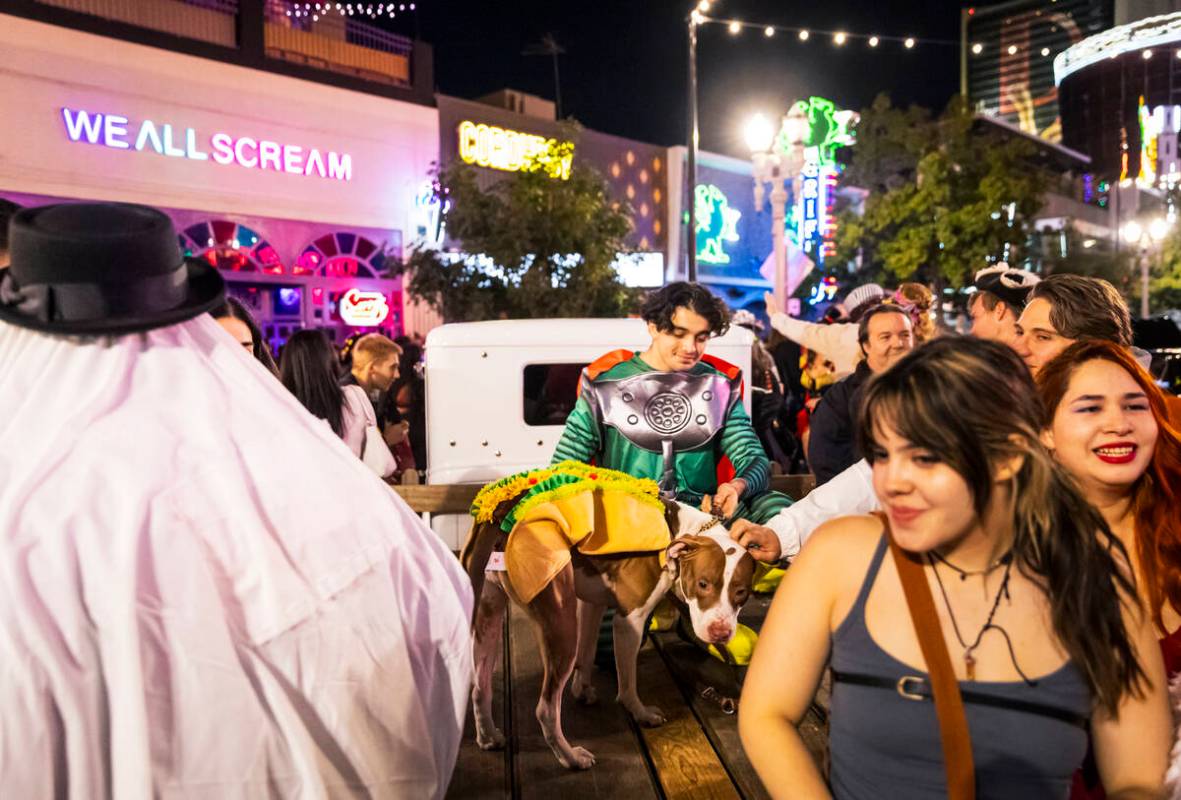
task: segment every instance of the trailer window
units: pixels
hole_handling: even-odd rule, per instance
[[[530,364],[525,366],[523,372],[523,411],[525,424],[532,426],[542,426],[563,425],[574,407],[578,397],[580,375],[587,363],[563,363],[559,364]]]

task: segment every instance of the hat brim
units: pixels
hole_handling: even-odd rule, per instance
[[[204,260],[186,257],[184,261],[188,272],[186,297],[180,305],[168,310],[140,315],[118,316],[88,320],[45,320],[20,313],[13,308],[0,305],[0,320],[25,328],[47,333],[69,335],[117,335],[135,333],[165,327],[192,319],[221,305],[225,298],[225,284],[221,274]]]

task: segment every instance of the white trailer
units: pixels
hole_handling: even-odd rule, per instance
[[[446,324],[431,330],[426,339],[425,362],[428,483],[486,483],[516,472],[548,464],[578,392],[578,375],[588,363],[615,349],[645,350],[650,340],[644,321],[637,319],[535,319]],[[706,352],[740,367],[748,376],[753,333],[736,325],[724,336],[711,341]],[[433,518],[432,526],[453,550],[462,546],[470,519],[455,514]],[[750,387],[744,391],[743,403],[750,412]]]

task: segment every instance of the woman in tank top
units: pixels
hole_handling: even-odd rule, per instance
[[[1164,672],[1149,618],[1140,608],[1125,549],[1039,440],[1043,409],[1029,373],[1009,347],[978,339],[945,337],[924,345],[867,385],[858,432],[896,543],[923,568],[935,602],[947,648],[960,685],[971,738],[978,798],[1065,798],[1091,732],[1101,776],[1113,797],[1154,797],[1162,785],[1171,733]],[[739,725],[745,749],[768,789],[777,797],[939,798],[947,791],[936,711],[926,691],[926,668],[893,560],[886,557],[886,527],[880,517],[834,519],[814,532],[777,592],[743,690]],[[834,675],[830,735],[831,787],[826,785],[796,729],[831,658]]]
[[[1072,474],[1086,498],[1096,507],[1130,554],[1140,593],[1154,622],[1169,678],[1181,671],[1181,441],[1181,434],[1170,425],[1165,395],[1125,348],[1103,341],[1081,341],[1071,346],[1041,370],[1036,380],[1046,409],[1045,439],[1058,461]],[[1087,765],[1072,796],[1078,798],[1104,796],[1091,763]]]

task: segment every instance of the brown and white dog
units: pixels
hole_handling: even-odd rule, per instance
[[[615,608],[613,635],[618,687],[617,699],[641,725],[656,727],[666,722],[660,709],[642,704],[637,694],[636,678],[637,658],[647,618],[669,591],[684,616],[686,609],[694,635],[704,642],[722,645],[730,641],[736,629],[738,612],[749,597],[756,562],[711,515],[680,503],[666,503],[666,518],[672,539],[663,568],[658,553],[587,556],[574,551],[572,562],[524,608],[533,624],[545,672],[536,715],[547,743],[563,767],[584,769],[594,765],[594,756],[584,748],[571,746],[562,732],[561,705],[563,690],[573,675],[572,694],[587,705],[597,700],[590,679],[599,628],[606,607]],[[497,525],[514,501],[506,501],[494,516],[494,521],[474,525],[461,557],[478,599],[473,627],[475,673],[472,697],[478,744],[485,751],[502,747],[506,741],[492,719],[491,678],[499,652],[508,595],[515,598],[506,571],[484,571],[492,552],[502,550],[506,536]]]

